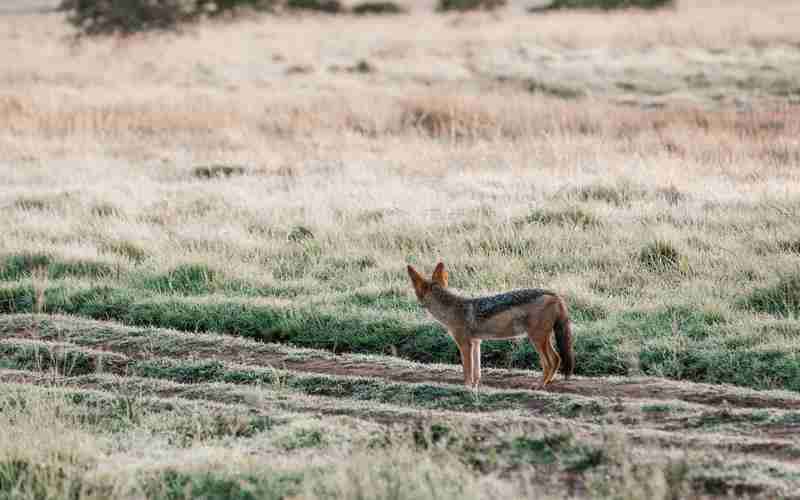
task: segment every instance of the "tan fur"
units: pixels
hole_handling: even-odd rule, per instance
[[[543,371],[540,389],[552,381],[561,364],[561,357],[553,346],[551,339],[555,323],[560,319],[566,320],[566,306],[560,297],[549,292],[527,302],[511,307],[487,318],[480,318],[476,315],[474,299],[461,297],[447,290],[448,274],[441,262],[437,265],[430,281],[423,278],[412,266],[408,266],[408,272],[418,299],[434,318],[444,326],[459,348],[464,375],[464,383],[469,387],[477,387],[481,377],[480,344],[482,340],[502,340],[527,336],[539,354]]]

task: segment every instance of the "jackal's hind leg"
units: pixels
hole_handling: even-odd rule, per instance
[[[540,384],[537,385],[536,390],[542,390],[546,385],[550,375],[550,360],[546,353],[546,349],[544,345],[541,341],[531,341],[536,350],[539,356],[540,363],[542,367],[542,376]]]
[[[472,341],[472,380],[471,380],[473,387],[477,389],[481,378],[481,340]]]
[[[557,373],[561,363],[561,358],[557,351],[554,348],[551,340],[552,336],[548,335],[547,337],[545,353],[550,357],[551,371],[545,383],[548,384],[550,383]]]

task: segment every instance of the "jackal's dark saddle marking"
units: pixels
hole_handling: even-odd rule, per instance
[[[553,292],[542,289],[521,289],[488,297],[484,297],[473,299],[473,304],[476,320],[484,320],[508,310],[514,307],[529,303],[534,301],[543,295],[553,295]]]

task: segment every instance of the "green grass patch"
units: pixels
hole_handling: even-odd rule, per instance
[[[290,451],[298,449],[313,448],[319,448],[325,446],[327,442],[326,437],[320,429],[311,429],[301,428],[281,437],[277,444],[286,451]]]
[[[752,290],[740,303],[741,306],[757,311],[785,317],[800,315],[800,272],[796,272],[791,274],[787,274],[780,277],[777,282],[772,285]]]
[[[14,460],[0,461],[0,500],[62,498],[68,500],[79,500],[84,487],[84,483],[72,466],[68,473],[65,468],[58,465],[38,463],[29,460],[15,459]]]
[[[22,370],[55,371],[66,376],[78,376],[96,372],[102,365],[103,359],[78,348],[66,347],[53,347],[49,345],[34,343],[0,343],[0,354],[3,358],[0,362],[6,368]],[[110,358],[119,357],[112,354]]]
[[[7,314],[11,314],[23,312],[33,312],[34,308],[36,292],[31,285],[18,284],[8,287],[0,287],[0,313]]]
[[[114,274],[114,267],[108,263],[86,260],[60,260],[47,254],[35,253],[24,253],[5,256],[0,264],[0,280],[11,281],[19,280],[31,276],[35,271],[40,270],[50,279],[59,279],[67,277],[81,277],[93,279],[99,279]]]
[[[299,493],[304,476],[302,472],[271,471],[267,469],[257,475],[241,474],[225,474],[217,472],[183,472],[175,470],[162,471],[157,475],[148,479],[144,488],[147,498],[171,500],[208,499],[252,500],[280,500]]]
[[[526,216],[517,218],[513,221],[514,225],[519,226],[530,224],[536,224],[547,225],[552,224],[583,228],[599,226],[603,223],[601,220],[589,211],[579,207],[574,207],[562,210],[538,209],[532,211]]]
[[[679,379],[712,383],[726,383],[761,389],[785,389],[800,392],[800,357],[797,353],[787,352],[783,350],[720,350],[712,340],[699,345],[693,344],[678,348],[658,345],[643,347],[639,357],[641,370],[647,374]]]
[[[664,404],[649,404],[641,406],[641,411],[645,413],[649,413],[666,414],[672,411],[674,409],[670,405]]]
[[[148,278],[144,281],[144,287],[157,293],[189,295],[198,295],[211,293],[219,286],[217,285],[221,280],[221,273],[201,264],[182,264],[164,274]]]
[[[267,342],[274,342],[334,352],[393,355],[423,363],[460,364],[457,346],[436,323],[408,318],[408,312],[416,307],[415,302],[398,292],[357,294],[341,303],[323,307],[296,309],[217,298],[201,302],[182,297],[151,298],[140,296],[135,291],[104,286],[74,289],[55,285],[44,292],[45,311],[70,314],[101,320],[116,320],[128,325],[167,328],[192,332],[216,332]],[[675,306],[653,311],[629,311],[610,315],[601,309],[569,303],[576,323],[575,350],[577,359],[576,374],[589,376],[628,375],[632,366],[646,374],[708,383],[731,383],[748,387],[797,389],[799,360],[793,350],[762,350],[757,347],[764,340],[720,345],[720,335],[730,339],[726,317],[716,309]],[[483,343],[482,361],[485,367],[537,369],[540,365],[538,356],[527,341],[492,341]],[[36,292],[29,285],[0,288],[0,311],[8,313],[33,312]]]

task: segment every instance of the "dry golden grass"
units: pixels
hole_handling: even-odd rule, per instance
[[[281,232],[297,225],[309,226],[335,254],[373,254],[379,270],[394,271],[409,257],[489,268],[503,277],[488,283],[468,283],[472,290],[543,283],[589,295],[597,282],[625,283],[590,264],[545,273],[520,271],[525,259],[605,261],[624,277],[627,257],[651,239],[668,239],[690,256],[696,275],[680,293],[705,289],[710,280],[734,285],[741,271],[767,282],[774,271],[796,264],[797,255],[778,253],[766,264],[751,243],[793,238],[800,155],[796,45],[800,40],[790,21],[800,14],[794,2],[686,2],[674,11],[521,15],[513,9],[494,15],[435,15],[416,5],[410,17],[364,19],[334,16],[262,17],[236,22],[206,23],[180,35],[148,35],[72,43],[60,14],[0,17],[0,37],[15,63],[0,74],[0,150],[7,166],[0,171],[5,253],[44,251],[75,257],[119,260],[107,250],[122,241],[142,250],[157,269],[196,259],[254,280],[271,281],[273,271],[258,264],[281,252]],[[464,251],[464,243],[438,233],[443,223],[478,226],[477,238],[537,238],[526,259],[483,258]],[[578,203],[605,224],[579,232],[563,225],[544,232],[503,224],[538,209],[566,210]],[[247,176],[207,182],[192,176],[194,166],[216,163],[246,165]],[[434,239],[436,252],[410,252],[389,242],[402,233]],[[628,296],[624,306],[659,302],[658,281],[645,280],[640,295]],[[340,70],[367,60],[376,70],[365,74]],[[312,68],[308,74],[288,71],[298,65]]]
[[[417,308],[403,269],[410,261],[429,271],[435,260],[447,261],[453,285],[474,294],[524,287],[546,287],[565,293],[576,321],[579,376],[640,375],[797,391],[800,320],[791,293],[800,281],[800,47],[800,5],[795,1],[700,0],[657,12],[524,14],[519,2],[493,14],[434,15],[431,2],[413,2],[408,16],[360,18],[347,16],[268,16],[199,24],[180,34],[147,34],[123,38],[75,39],[60,14],[0,15],[0,44],[9,63],[0,69],[0,312],[62,312],[190,331],[209,330],[338,351],[402,355],[417,361],[453,362],[448,341]],[[142,493],[112,479],[94,456],[119,461],[123,482],[152,466],[159,474],[196,457],[201,473],[225,462],[224,476],[236,479],[235,467],[258,474],[253,458],[274,452],[277,436],[263,441],[212,439],[186,450],[172,447],[157,416],[112,435],[74,420],[55,428],[48,416],[58,405],[30,395],[36,419],[2,435],[15,444],[0,457],[48,461],[79,440],[66,459],[91,472],[89,479],[123,497]],[[449,455],[398,449],[375,465],[363,458],[369,436],[358,431],[359,445],[331,445],[312,466],[327,467],[333,479],[327,492],[311,479],[300,491],[308,497],[349,496],[394,485],[375,485],[381,467],[399,467],[386,481],[429,475],[449,488],[442,496],[461,494],[452,478],[470,474],[469,487],[490,499],[541,493],[537,481],[555,469],[519,469],[512,485],[464,465],[466,448]],[[574,490],[574,496],[644,497],[648,484],[669,496],[696,483],[667,484],[678,453],[666,448],[695,442],[641,424],[648,444],[613,459],[615,439],[604,444],[612,465],[580,483],[599,482],[598,490]],[[700,472],[717,471],[722,478],[703,485],[765,495],[790,490],[797,476],[791,448],[752,462],[743,444],[732,466],[717,449],[689,460]],[[496,368],[530,368],[535,356],[523,345],[485,349],[486,362]],[[760,432],[760,413],[745,421],[697,408],[697,440],[719,418],[735,432]],[[63,431],[64,443],[26,452],[21,434],[41,432],[42,440]],[[301,466],[312,453],[301,451],[271,463],[282,474]],[[342,397],[340,406],[355,414],[374,404]],[[103,388],[145,382],[102,378],[90,382]],[[658,468],[635,469],[641,455],[658,455]],[[686,384],[697,403],[713,389]],[[146,449],[135,438],[149,431],[155,447]],[[770,467],[774,460],[788,471],[779,482]],[[769,415],[787,429],[795,415]],[[320,430],[353,423],[325,418]],[[335,411],[306,402],[308,412]],[[606,438],[592,426],[592,443]],[[627,411],[613,425],[628,426]],[[205,389],[223,398],[227,388]],[[590,423],[574,424],[578,437]],[[606,379],[611,388],[627,379]]]

